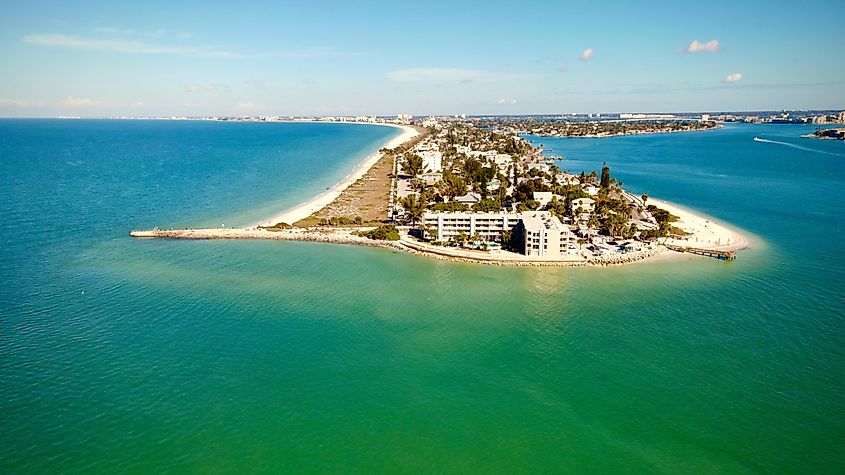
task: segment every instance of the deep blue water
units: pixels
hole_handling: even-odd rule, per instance
[[[839,243],[844,227],[845,144],[798,138],[810,127],[737,125],[709,132],[599,139],[542,139],[550,153],[567,155],[561,168],[593,170],[606,161],[627,188],[697,209],[753,234],[757,241],[734,262],[692,257],[599,269],[525,269],[449,263],[377,249],[295,242],[133,240],[126,233],[138,227],[252,223],[330,186],[396,132],[387,128],[350,125],[108,121],[0,121],[0,472],[228,472],[628,472],[841,473],[845,468],[841,447],[845,433],[845,267]],[[754,135],[788,144],[753,142]]]

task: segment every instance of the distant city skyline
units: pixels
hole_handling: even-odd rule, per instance
[[[802,6],[791,2],[610,2],[597,5],[581,3],[503,2],[354,3],[310,2],[147,2],[134,6],[111,2],[88,2],[78,5],[47,0],[7,5],[0,23],[0,52],[5,72],[0,78],[0,117],[226,115],[449,115],[728,111],[845,108],[845,60],[837,52],[845,1],[821,1]]]

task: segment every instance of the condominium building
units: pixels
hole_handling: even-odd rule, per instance
[[[462,232],[468,237],[478,234],[482,241],[490,241],[500,242],[505,231],[510,231],[519,223],[520,217],[519,213],[494,212],[490,213],[482,212],[432,212],[426,211],[423,217],[423,222],[428,229],[436,230],[436,238],[440,241],[447,241],[452,240]]]
[[[577,238],[568,227],[548,211],[539,211],[516,213],[430,212],[426,211],[423,217],[424,229],[428,229],[430,238],[436,231],[436,238],[440,241],[454,240],[462,231],[467,238],[472,238],[477,235],[481,241],[500,242],[505,231],[522,232],[524,239],[524,254],[530,256],[561,257],[576,250]]]
[[[539,212],[521,213],[521,225],[524,241],[524,255],[529,256],[534,256],[551,258],[562,257],[569,253],[574,253],[576,249],[577,238],[572,231],[555,216],[548,212]]]

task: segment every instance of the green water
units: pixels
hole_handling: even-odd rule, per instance
[[[225,202],[206,211],[184,208],[164,176],[177,176],[197,164],[162,162],[161,196],[140,197],[145,179],[123,179],[123,190],[80,219],[95,228],[78,236],[45,226],[59,213],[25,219],[15,210],[32,206],[7,197],[0,337],[0,464],[2,472],[409,472],[413,473],[618,472],[708,473],[713,472],[842,473],[845,463],[841,448],[845,434],[842,261],[835,242],[820,234],[843,231],[842,203],[834,193],[845,181],[837,145],[794,141],[827,154],[781,146],[761,149],[750,138],[773,129],[732,128],[712,133],[624,139],[595,146],[585,142],[556,142],[575,165],[588,166],[608,155],[627,157],[614,167],[634,189],[696,207],[748,231],[758,241],[734,263],[691,257],[598,269],[506,268],[450,263],[378,249],[290,242],[130,240],[115,208],[135,210],[137,222],[153,221],[160,200],[170,203],[168,219],[210,220],[231,213]],[[65,178],[65,166],[6,138],[2,164],[14,183],[24,183],[35,163]],[[66,194],[90,192],[90,178],[84,173],[68,182]],[[30,202],[51,210],[50,190],[32,187]],[[638,180],[636,169],[664,169],[662,175]],[[744,172],[757,160],[767,160],[756,178]],[[257,193],[239,199],[265,204]],[[778,129],[788,139],[801,128]],[[825,176],[795,171],[827,169]],[[25,232],[29,239],[15,239],[14,230]],[[115,164],[132,170],[136,162]]]

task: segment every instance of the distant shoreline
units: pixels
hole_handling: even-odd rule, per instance
[[[585,138],[606,138],[630,136],[645,135],[652,135],[680,133],[703,132],[717,130],[725,127],[721,123],[713,127],[700,129],[682,130],[656,131],[633,131],[621,133],[607,134],[596,134],[574,135],[548,135],[529,133],[522,134],[520,135],[548,138],[570,138],[574,139]]]

